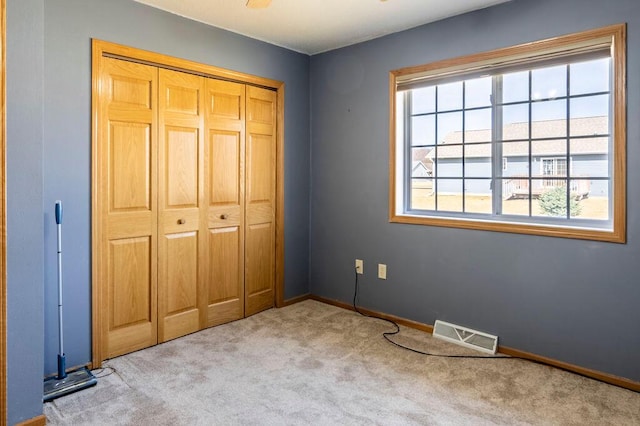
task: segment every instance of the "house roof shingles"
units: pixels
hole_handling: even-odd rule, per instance
[[[566,120],[533,121],[531,131],[533,139],[544,138],[560,138],[551,140],[535,140],[531,142],[532,155],[536,156],[547,155],[566,155],[567,144],[566,139]],[[508,140],[529,139],[528,123],[508,123],[503,129],[503,157],[529,156],[529,141],[513,142]],[[479,158],[491,156],[491,129],[465,131],[465,137],[464,154],[466,158]],[[608,134],[608,117],[598,117],[576,118],[570,121],[571,136],[584,136]],[[575,155],[596,154],[603,154],[608,152],[609,138],[602,137],[572,139],[570,143],[570,153]],[[449,144],[462,144],[462,131],[457,131],[446,134],[443,143],[437,145],[437,152],[438,158],[462,158],[463,146]],[[436,149],[431,149],[427,156],[433,161],[436,153]]]

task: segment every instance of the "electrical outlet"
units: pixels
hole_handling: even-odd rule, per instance
[[[378,264],[378,278],[381,279],[386,280],[387,278],[387,265],[385,264]]]
[[[363,260],[359,259],[356,259],[355,262],[355,267],[358,274],[362,274],[364,273],[363,266]]]

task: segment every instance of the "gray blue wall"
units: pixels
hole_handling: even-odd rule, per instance
[[[8,0],[8,219],[9,247],[8,260],[9,280],[8,367],[9,423],[40,415],[42,411],[42,377],[56,370],[57,345],[55,227],[52,215],[55,199],[64,200],[65,349],[68,367],[86,363],[91,357],[91,309],[90,298],[91,276],[91,166],[91,39],[96,38],[282,81],[285,89],[285,299],[308,293],[310,156],[309,71],[310,60],[307,56],[198,23],[127,0]]]
[[[517,0],[501,5],[312,57],[311,66],[312,166],[311,247],[311,293],[350,303],[353,293],[353,265],[356,258],[365,260],[360,299],[362,306],[433,325],[437,318],[497,334],[502,345],[640,381],[640,334],[628,329],[628,324],[640,325],[640,284],[640,185],[640,88],[640,3],[636,0]],[[628,244],[618,244],[437,227],[388,223],[389,94],[388,71],[622,22],[628,22],[628,155],[627,180]],[[376,279],[376,263],[388,264],[388,280]]]
[[[44,0],[9,0],[7,4],[7,65],[6,69],[7,101],[6,121],[7,129],[7,292],[7,399],[9,424],[34,417],[42,412],[43,340],[43,225],[42,205],[43,185],[43,46]]]

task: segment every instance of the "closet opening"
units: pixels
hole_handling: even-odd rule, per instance
[[[284,263],[284,83],[277,81],[94,39],[92,58],[92,367],[97,368],[106,359],[147,347],[216,325],[246,317],[266,309],[283,306]]]

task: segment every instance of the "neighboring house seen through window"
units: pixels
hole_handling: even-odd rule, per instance
[[[392,155],[390,221],[625,242],[624,166],[625,139],[624,24],[422,66],[391,72]]]

